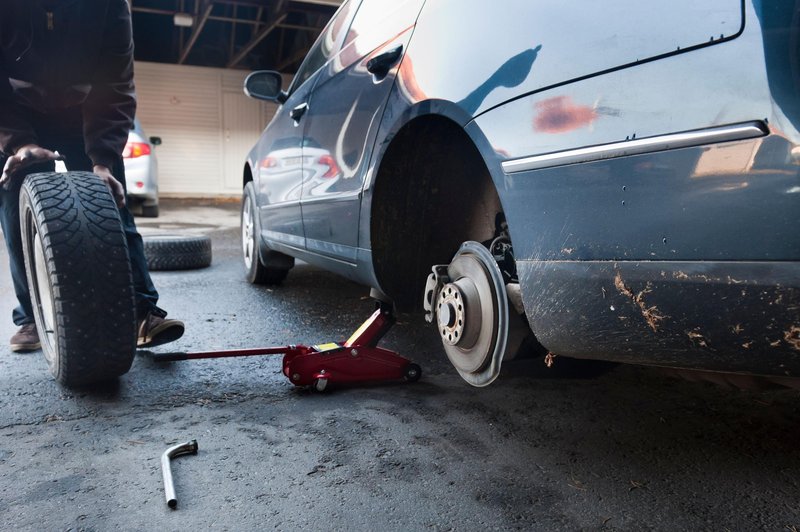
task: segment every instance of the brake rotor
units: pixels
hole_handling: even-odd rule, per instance
[[[460,375],[469,383],[475,386],[487,386],[497,377],[507,344],[509,324],[508,302],[503,277],[493,256],[480,243],[469,241],[463,244],[447,268],[450,282],[444,285],[437,296],[435,305],[438,328],[446,354]]]

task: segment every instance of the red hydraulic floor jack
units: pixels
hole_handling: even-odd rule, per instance
[[[380,304],[372,316],[358,328],[348,340],[342,343],[334,342],[311,346],[298,345],[232,350],[197,352],[155,353],[152,358],[157,361],[171,361],[283,354],[283,374],[296,386],[314,386],[317,391],[324,391],[329,383],[352,383],[403,379],[409,382],[417,381],[421,376],[420,366],[390,350],[376,346],[396,321],[386,305]]]

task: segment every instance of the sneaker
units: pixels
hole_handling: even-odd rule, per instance
[[[41,345],[39,337],[35,323],[31,322],[22,325],[18,331],[10,338],[10,347],[13,352],[26,352],[40,349]]]
[[[139,323],[137,339],[137,347],[153,347],[177,340],[184,334],[184,323],[178,320],[171,319],[167,319],[165,313],[162,315],[156,312],[149,312],[143,320]]]

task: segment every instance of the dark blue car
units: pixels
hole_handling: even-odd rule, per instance
[[[242,236],[248,279],[253,282],[281,283],[297,257],[372,287],[374,295],[407,310],[422,305],[440,333],[445,351],[464,380],[481,387],[496,379],[502,361],[515,355],[522,337],[532,335],[551,355],[788,378],[800,375],[800,3],[793,0],[675,0],[670,2],[529,0],[346,0],[319,37],[286,91],[277,72],[255,72],[244,87],[248,95],[282,104],[249,156],[244,171]]]

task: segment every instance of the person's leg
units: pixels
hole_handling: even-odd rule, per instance
[[[136,227],[134,219],[127,207],[122,207],[119,212],[128,245],[132,271],[135,294],[137,316],[141,319],[149,313],[157,309],[157,304],[159,296],[150,276],[145,256],[142,238]],[[86,171],[92,172],[93,168],[91,161],[83,150],[83,141],[81,137],[76,144],[75,139],[70,142],[60,141],[58,150],[65,158],[65,164],[69,170]],[[120,156],[111,170],[116,179],[126,186],[123,160]]]
[[[152,347],[176,340],[184,334],[184,324],[180,321],[166,318],[167,312],[157,306],[158,295],[150,276],[144,251],[143,239],[136,228],[134,219],[127,207],[123,207],[119,210],[127,240],[136,295],[137,315],[139,322],[137,337],[137,347]],[[123,157],[119,156],[111,169],[112,173],[122,184],[127,192]]]
[[[14,289],[19,304],[12,312],[13,321],[18,327],[34,321],[32,306],[28,286],[25,269],[19,218],[19,196],[22,179],[12,179],[8,189],[0,187],[0,220],[9,258],[10,271]]]
[[[159,310],[157,306],[159,296],[150,276],[144,251],[143,240],[136,227],[134,219],[126,205],[119,210],[122,223],[129,249],[137,306],[137,316],[144,317],[147,313]],[[121,182],[127,192],[123,157],[118,157],[111,171],[117,180]]]
[[[150,347],[173,341],[181,337],[184,331],[184,324],[178,320],[166,319],[167,313],[157,306],[159,296],[150,276],[144,252],[143,240],[136,227],[134,219],[127,207],[122,207],[119,211],[129,250],[135,296],[137,321],[139,325],[137,343],[138,347]],[[83,129],[76,127],[63,129],[63,124],[68,124],[74,120],[69,117],[61,122],[62,128],[57,138],[52,139],[53,144],[65,158],[65,164],[69,170],[94,171],[90,158],[85,154],[82,134],[77,134]],[[120,155],[111,169],[112,174],[126,188],[124,161]]]
[[[20,226],[19,203],[19,196],[24,179],[20,176],[16,176],[11,180],[8,190],[0,186],[0,222],[9,258],[10,271],[13,285],[18,305],[12,312],[13,323],[21,328],[11,337],[10,344],[12,350],[21,352],[35,350],[40,348],[39,338],[34,323],[34,316],[25,267]],[[51,170],[53,165],[45,163],[31,168],[31,173]],[[0,156],[0,163],[5,163],[4,159]]]
[[[16,351],[29,351],[41,347],[34,322],[34,316],[25,267],[20,224],[19,199],[20,192],[24,179],[24,175],[14,175],[10,180],[8,190],[0,186],[0,223],[6,244],[9,260],[10,271],[15,294],[19,304],[12,312],[13,322],[21,328],[10,339],[11,350]],[[54,167],[53,162],[33,166],[25,169],[24,174],[52,171]],[[0,157],[0,169],[5,164],[5,157]]]

